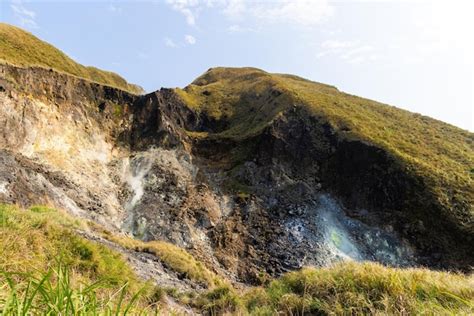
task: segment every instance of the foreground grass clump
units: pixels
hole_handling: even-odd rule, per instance
[[[61,51],[49,44],[37,38],[31,34],[21,29],[4,23],[0,23],[0,62],[6,62],[14,65],[26,67],[31,66],[37,66],[50,68],[99,83],[115,87],[138,94],[144,91],[138,86],[127,83],[127,81],[115,73],[98,69],[94,67],[86,67],[74,61]]]
[[[363,263],[347,262],[328,268],[307,268],[297,272],[288,273],[279,279],[272,281],[264,290],[260,288],[253,289],[244,296],[249,313],[264,314],[270,314],[281,313],[289,315],[320,315],[332,314],[341,315],[345,314],[356,315],[376,314],[405,315],[423,314],[430,315],[472,315],[474,311],[474,278],[452,273],[430,271],[426,269],[404,269],[390,268],[374,263]]]
[[[141,283],[121,256],[105,247],[85,239],[75,233],[75,229],[82,228],[83,223],[70,217],[66,214],[46,207],[33,207],[28,210],[21,210],[14,206],[0,205],[0,248],[2,252],[0,258],[0,314],[73,314],[86,315],[94,311],[99,314],[106,314],[135,309],[143,309],[149,305],[157,292],[151,285]]]
[[[136,313],[140,310],[152,312],[153,306],[149,306],[137,308],[137,304],[142,297],[145,287],[131,296],[127,282],[116,289],[110,288],[106,296],[104,292],[104,282],[100,280],[92,283],[83,283],[79,286],[75,286],[69,268],[59,262],[57,267],[37,276],[33,274],[22,274],[3,272],[0,276],[0,315],[27,315],[32,314],[55,315],[116,315],[121,314],[125,315],[130,312]]]
[[[55,264],[55,259],[60,258],[62,262],[73,269],[81,272],[81,277],[85,279],[93,279],[99,276],[106,275],[109,283],[113,285],[118,285],[128,281],[137,282],[136,278],[131,270],[123,260],[120,254],[113,252],[104,246],[92,242],[78,235],[74,230],[84,225],[81,221],[75,219],[60,211],[45,207],[33,207],[28,210],[22,210],[12,206],[0,205],[0,245],[3,253],[0,259],[0,269],[7,271],[23,272],[27,273],[36,270],[45,272]]]
[[[241,315],[256,311],[253,309],[248,311],[244,304],[244,300],[235,289],[228,285],[221,285],[199,296],[191,303],[196,308],[204,313],[212,315],[231,314]]]

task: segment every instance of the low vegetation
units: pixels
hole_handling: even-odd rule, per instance
[[[196,306],[212,314],[223,314],[227,313],[261,315],[412,315],[472,315],[474,311],[474,278],[446,272],[436,272],[424,269],[404,269],[388,268],[376,263],[364,263],[346,262],[327,268],[308,268],[287,274],[263,287],[253,288],[244,293],[238,294],[233,288],[221,287],[200,296],[195,302]]]
[[[272,310],[294,315],[309,314],[350,314],[354,315],[375,314],[405,315],[422,314],[434,314],[441,315],[446,314],[467,315],[474,312],[474,278],[466,276],[442,272],[436,272],[424,269],[406,269],[388,268],[376,263],[363,263],[347,262],[328,268],[307,268],[300,271],[289,273],[277,280],[273,281],[267,286],[265,291],[257,290],[254,294],[248,295],[251,299],[247,301],[247,307],[252,311],[259,311],[263,305],[265,311]]]
[[[213,288],[226,283],[221,278],[207,268],[204,264],[197,260],[189,253],[185,250],[170,243],[163,241],[156,241],[144,242],[140,240],[133,239],[129,237],[113,234],[103,229],[99,228],[101,235],[108,240],[118,244],[128,249],[143,252],[151,253],[158,257],[163,264],[170,269],[176,272],[183,277],[188,279],[206,288]]]
[[[103,246],[80,237],[75,231],[86,228],[86,223],[54,209],[39,206],[24,210],[8,205],[0,205],[0,245],[2,252],[0,259],[0,315],[44,314],[81,315],[99,314],[104,315],[151,315],[159,312],[161,298],[166,292],[182,303],[206,314],[271,315],[383,314],[396,315],[421,314],[454,315],[470,315],[474,313],[474,276],[420,269],[406,269],[388,268],[376,263],[364,263],[348,262],[325,268],[308,268],[286,274],[278,279],[265,281],[265,285],[240,291],[217,277],[184,250],[170,244],[155,242],[147,243],[113,235],[103,230],[101,234],[108,235],[110,240],[127,247],[156,254],[166,264],[195,281],[207,284],[208,291],[201,293],[178,293],[170,288],[166,291],[140,281],[119,254]],[[88,228],[98,231],[98,226]]]
[[[68,267],[63,265],[59,262],[57,268],[52,268],[43,274],[22,274],[3,272],[0,278],[0,314],[5,315],[28,315],[33,314],[56,315],[112,315],[125,314],[132,312],[136,313],[141,310],[153,311],[152,305],[138,309],[136,305],[142,297],[142,291],[138,291],[130,297],[127,283],[116,289],[111,289],[108,294],[104,296],[105,288],[103,282],[83,283],[79,286],[74,285],[74,279]]]
[[[146,310],[150,312],[157,308],[159,289],[139,281],[121,255],[103,246],[84,239],[75,233],[75,229],[80,228],[83,223],[59,211],[41,206],[33,207],[28,210],[22,210],[14,206],[0,205],[0,249],[2,250],[0,258],[0,315],[18,315],[35,314],[88,315],[92,313],[103,314],[116,314],[134,310]]]
[[[16,27],[4,23],[0,23],[0,63],[7,63],[24,67],[37,66],[52,69],[102,84],[122,89],[134,93],[139,94],[143,92],[142,88],[136,85],[130,84],[118,74],[111,72],[98,69],[94,67],[87,67],[77,63],[55,47],[39,39],[30,33]]]

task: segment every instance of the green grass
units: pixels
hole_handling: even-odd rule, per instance
[[[0,245],[3,253],[0,259],[0,267],[3,271],[26,272],[48,270],[57,258],[61,258],[62,263],[82,273],[80,277],[88,280],[92,280],[100,276],[106,275],[109,283],[113,285],[118,285],[129,281],[138,282],[133,272],[124,261],[120,255],[99,244],[93,243],[77,235],[74,230],[84,225],[81,221],[75,219],[62,212],[45,207],[33,207],[26,211],[12,206],[1,205],[0,210]]]
[[[243,298],[239,295],[235,289],[228,285],[224,285],[213,289],[199,296],[193,301],[191,303],[194,307],[201,311],[212,315],[235,314],[246,314],[250,311],[245,307]]]
[[[328,268],[307,268],[286,274],[263,287],[257,287],[241,292],[226,286],[221,286],[199,296],[193,303],[195,307],[214,315],[228,314],[273,315],[462,315],[472,315],[474,311],[474,277],[460,274],[432,271],[425,269],[404,269],[390,268],[374,263],[345,262]]]
[[[115,73],[98,69],[94,67],[87,67],[77,63],[55,47],[39,39],[30,33],[16,27],[4,23],[0,23],[0,63],[2,62],[24,67],[37,66],[47,68],[51,68],[57,71],[69,74],[95,82],[128,91],[132,93],[139,94],[143,92],[142,88],[136,85],[130,84],[124,79]]]
[[[319,269],[307,268],[297,272],[289,273],[281,278],[270,283],[266,290],[266,295],[260,295],[265,302],[269,302],[273,309],[285,312],[289,314],[301,314],[305,312],[311,314],[389,314],[393,315],[408,314],[466,315],[474,313],[474,278],[458,274],[432,271],[424,269],[406,269],[388,268],[376,263],[360,263],[350,262],[340,264],[330,268],[323,268]]]
[[[348,262],[325,268],[307,268],[286,274],[278,279],[266,281],[264,286],[239,291],[220,279],[216,281],[214,274],[206,271],[203,265],[183,250],[169,244],[146,243],[109,234],[111,240],[130,248],[154,253],[175,269],[184,273],[192,280],[199,282],[209,282],[209,291],[202,293],[176,293],[168,289],[168,294],[204,313],[214,315],[230,314],[241,315],[316,315],[363,315],[368,314],[391,315],[411,314],[442,315],[470,315],[474,313],[474,276],[420,269],[401,269],[385,267],[379,264]],[[99,229],[56,210],[41,205],[24,210],[8,205],[0,205],[0,291],[0,315],[46,314],[57,315],[139,315],[154,314],[162,308],[159,302],[165,291],[139,281],[120,255],[105,247],[87,240],[74,233],[75,229]]]
[[[0,249],[2,250],[0,258],[0,314],[10,315],[37,314],[68,314],[87,315],[92,309],[101,314],[115,314],[115,311],[123,311],[128,308],[148,309],[150,312],[156,305],[151,300],[156,292],[154,286],[140,282],[121,255],[101,245],[87,240],[75,233],[75,229],[86,228],[83,222],[75,219],[62,212],[43,206],[36,206],[26,210],[7,205],[0,205]]]
[[[222,285],[226,283],[223,279],[207,268],[206,265],[196,259],[189,253],[185,250],[170,243],[160,240],[145,242],[125,236],[113,234],[99,227],[94,228],[105,238],[128,249],[144,252],[151,253],[157,257],[165,266],[186,278],[207,288],[213,288]]]
[[[103,292],[104,283],[100,281],[88,284],[83,282],[80,286],[74,286],[70,269],[59,262],[57,267],[51,269],[37,277],[32,274],[21,274],[6,272],[0,273],[0,314],[5,315],[28,315],[32,314],[55,315],[125,315],[129,313],[138,314],[153,313],[152,306],[138,309],[137,304],[141,298],[143,290],[138,291],[130,296],[127,282],[117,289],[112,291],[106,296],[99,296],[99,292]]]
[[[474,134],[434,119],[370,100],[357,97],[339,91],[334,87],[314,82],[293,75],[272,74],[253,68],[212,68],[185,88],[175,90],[184,102],[198,113],[202,113],[215,120],[227,122],[225,129],[202,133],[194,131],[188,133],[191,137],[202,138],[226,138],[239,141],[257,135],[272,122],[294,107],[303,108],[310,115],[318,117],[320,121],[329,123],[341,138],[362,140],[373,144],[385,150],[393,156],[407,172],[423,179],[439,203],[445,207],[447,214],[462,231],[474,234],[474,156]]]

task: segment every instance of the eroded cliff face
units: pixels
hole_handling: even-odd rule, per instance
[[[121,205],[115,194],[109,194],[118,190],[111,176],[108,164],[125,154],[124,149],[115,145],[116,135],[127,128],[128,122],[126,118],[127,108],[135,97],[121,91],[91,83],[80,79],[39,68],[35,69],[24,69],[7,66],[1,66],[2,77],[0,99],[1,106],[0,125],[0,146],[3,150],[5,175],[1,181],[5,189],[1,200],[8,202],[18,203],[22,205],[48,203],[67,209],[74,213],[96,218],[100,215],[115,217],[120,215]]]
[[[129,234],[144,240],[165,240],[187,249],[214,271],[232,281],[258,284],[266,274],[276,275],[306,265],[326,265],[338,260],[373,260],[396,266],[424,264],[436,267],[466,267],[472,263],[472,255],[460,260],[459,254],[470,250],[468,242],[458,243],[456,252],[449,249],[461,238],[452,227],[440,225],[424,211],[430,195],[423,193],[423,184],[410,176],[381,149],[336,133],[329,124],[296,106],[274,120],[259,135],[238,141],[223,137],[200,137],[195,134],[212,131],[217,123],[224,127],[226,122],[216,122],[186,106],[173,90],[164,89],[144,96],[138,96],[40,68],[24,69],[1,65],[0,73],[0,201],[23,205],[48,204],[65,209],[76,215],[97,221],[113,231]],[[407,203],[422,196],[420,211],[413,216],[407,216]],[[144,263],[135,260],[135,267]]]

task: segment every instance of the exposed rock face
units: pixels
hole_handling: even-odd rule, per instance
[[[16,171],[14,164],[4,164],[3,167],[10,165],[10,178],[2,180],[9,182],[8,186],[21,186],[7,191],[4,200],[25,205],[49,201],[59,207],[65,207],[76,213],[82,212],[93,218],[101,214],[108,216],[119,216],[121,205],[115,194],[109,194],[118,190],[117,185],[112,181],[108,165],[113,159],[122,155],[123,149],[115,145],[116,136],[122,130],[127,128],[127,107],[135,97],[118,90],[42,69],[24,69],[7,66],[1,66],[3,92],[0,93],[1,112],[0,119],[0,148],[10,150],[18,163]],[[54,189],[37,190],[34,186],[41,187],[54,187]],[[17,183],[24,183],[28,194],[22,192],[22,185]],[[34,171],[34,176],[23,175]]]
[[[256,136],[240,141],[223,138],[192,138],[192,132],[212,131],[226,125],[225,121],[216,122],[186,106],[172,90],[165,89],[143,96],[135,96],[122,91],[42,69],[24,69],[1,65],[0,73],[0,201],[24,205],[47,203],[99,222],[114,230],[129,233],[143,240],[165,240],[186,248],[215,271],[232,280],[257,283],[264,272],[274,275],[310,264],[325,265],[340,259],[374,260],[393,265],[427,264],[436,267],[467,267],[473,263],[471,242],[456,243],[463,238],[449,224],[441,225],[424,211],[429,203],[435,212],[437,206],[423,190],[423,183],[409,175],[382,150],[370,144],[341,137],[328,124],[296,107],[283,114]],[[414,205],[420,205],[419,212],[406,213]],[[460,261],[459,253],[468,254]]]

